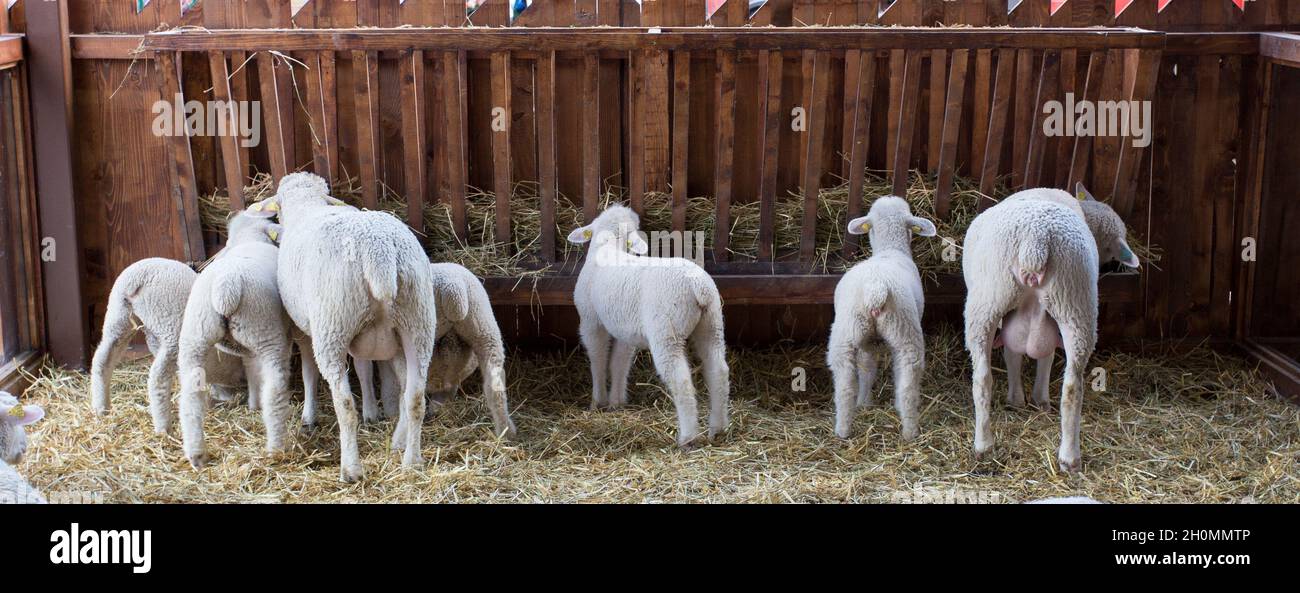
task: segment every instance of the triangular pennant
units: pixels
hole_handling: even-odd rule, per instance
[[[1134,0],[1116,0],[1115,5],[1115,15],[1118,16],[1124,12],[1129,6],[1133,4]]]
[[[1007,10],[1009,14],[1015,10],[1019,6],[1022,4],[1023,0],[1008,0],[1008,6]]]
[[[1245,4],[1246,0],[1233,0],[1233,2],[1240,10],[1244,11],[1245,9]]]
[[[17,2],[19,0],[7,0],[6,5],[6,9],[12,8]]]
[[[895,0],[880,0],[878,4],[878,19],[884,16],[885,13],[895,4]]]
[[[1157,13],[1161,12],[1174,0],[1157,0]]]
[[[184,15],[199,4],[199,0],[182,0],[180,10],[181,14]]]
[[[149,4],[151,0],[136,0],[135,2],[137,14],[141,13],[144,9]]]
[[[310,0],[291,0],[291,17],[296,16],[308,2]]]
[[[1066,4],[1067,0],[1051,0],[1049,16],[1053,16]]]

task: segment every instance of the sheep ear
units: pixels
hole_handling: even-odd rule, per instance
[[[1124,265],[1131,268],[1140,268],[1140,260],[1128,245],[1125,240],[1121,239],[1119,241],[1119,262]]]
[[[1081,201],[1096,201],[1095,197],[1086,189],[1082,182],[1076,182],[1076,198]]]
[[[34,405],[23,406],[17,405],[3,411],[3,418],[18,426],[30,425],[40,420],[44,417],[45,412],[40,406]]]
[[[572,243],[581,244],[589,242],[592,238],[593,234],[589,226],[584,226],[573,230],[567,237],[567,240]]]
[[[640,230],[629,234],[627,241],[627,246],[630,252],[639,255],[643,255],[647,254],[649,250],[647,242],[642,238]]]
[[[850,221],[847,229],[850,234],[857,235],[865,234],[871,229],[871,224],[867,216],[863,216]]]
[[[342,200],[332,197],[327,196],[326,199],[329,205],[336,206],[347,206],[348,204]]]
[[[270,218],[276,215],[279,210],[278,198],[272,197],[252,204],[247,207],[245,211],[249,216],[260,218]]]
[[[272,223],[266,229],[266,234],[271,240],[278,243],[283,235],[283,225]]]
[[[937,233],[937,229],[933,222],[925,218],[913,216],[910,221],[912,232],[923,237],[934,237]]]

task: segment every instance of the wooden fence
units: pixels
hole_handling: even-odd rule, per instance
[[[490,0],[466,19],[462,2],[375,0],[310,2],[295,16],[285,1],[203,2],[182,16],[178,0],[155,0],[137,15],[130,1],[88,0],[67,5],[75,124],[74,162],[79,248],[85,256],[85,294],[75,295],[89,326],[97,326],[112,278],[129,263],[152,254],[194,260],[203,250],[191,212],[176,207],[173,187],[198,196],[226,186],[242,171],[306,168],[373,179],[401,195],[453,200],[458,187],[500,188],[519,181],[554,181],[556,198],[580,202],[609,186],[715,196],[721,208],[849,178],[856,158],[873,169],[891,171],[899,165],[901,128],[912,130],[902,141],[907,165],[932,176],[946,171],[980,180],[992,162],[995,178],[1057,186],[1079,177],[1124,210],[1130,223],[1168,254],[1160,268],[1107,284],[1102,335],[1113,337],[1233,336],[1242,327],[1230,302],[1239,275],[1240,211],[1247,195],[1238,163],[1246,161],[1252,85],[1262,71],[1257,35],[1222,32],[1286,29],[1300,22],[1300,2],[1259,0],[1239,10],[1232,2],[1177,0],[1158,14],[1152,2],[1138,1],[1116,18],[1110,0],[1071,0],[1053,15],[1046,0],[1026,0],[1008,16],[1005,1],[768,2],[751,15],[735,0],[707,17],[700,1],[539,0],[511,23],[503,0]],[[214,30],[271,27],[322,28],[487,25],[506,29],[466,31],[455,45],[421,45],[421,61],[385,46],[279,45],[333,67],[334,108],[284,109],[276,160],[266,142],[231,163],[216,138],[192,137],[193,188],[177,186],[169,140],[151,135],[149,107],[174,83],[187,97],[214,96],[213,68],[235,71],[258,47],[233,45],[235,33],[206,36],[233,43],[178,52],[176,80],[139,48],[150,30],[191,24]],[[781,278],[807,267],[803,245],[792,254],[772,254],[775,264],[734,261],[711,262],[730,298],[727,316],[732,337],[755,341],[819,335],[830,320],[824,302],[836,277],[823,275],[795,285]],[[1106,138],[1081,148],[1057,138],[1035,144],[1033,111],[1040,93],[1131,97],[1140,82],[1154,84],[1156,142],[1146,151],[1130,151]],[[1038,44],[1017,46],[1002,29],[968,34],[998,41],[926,46],[879,34],[877,45],[838,45],[830,26],[856,24],[931,26],[938,23],[1021,27],[1139,27],[1181,34],[1093,33],[1111,45],[1086,45],[1087,32],[1022,31]],[[657,26],[661,42],[671,38],[671,27],[713,25],[716,36],[732,25],[820,26],[803,45],[733,46],[692,45],[640,46]],[[641,25],[632,45],[487,46],[512,35],[548,36],[538,27]],[[575,324],[566,306],[497,308],[506,333],[520,339],[570,335]],[[229,93],[292,105],[282,74],[262,52],[233,79]],[[772,110],[784,117],[795,106],[816,106],[824,96],[826,108],[811,111],[822,142],[810,142],[781,125],[770,135]],[[511,130],[506,141],[487,133],[491,105],[509,98]],[[330,113],[337,140],[321,149],[307,124]],[[537,285],[542,302],[562,302],[568,286],[558,279]],[[329,89],[328,65],[304,88],[303,95]],[[422,127],[405,126],[411,100],[425,105]],[[424,77],[425,94],[403,92],[406,74]],[[24,0],[10,10],[11,27],[25,28]],[[1005,109],[1004,134],[990,134],[991,116]],[[957,285],[946,288],[937,308],[960,301]],[[457,127],[446,117],[459,114],[462,143],[448,143]],[[502,290],[503,302],[525,302],[533,297]],[[1125,37],[1163,40],[1149,46],[1113,41]],[[458,110],[443,109],[448,93],[460,94]],[[543,113],[551,92],[554,113]]]

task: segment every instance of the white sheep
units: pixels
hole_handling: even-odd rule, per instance
[[[1097,245],[1084,220],[1071,208],[1049,200],[1008,199],[982,212],[971,223],[964,242],[963,273],[968,292],[964,311],[966,344],[973,362],[973,394],[976,416],[974,451],[977,459],[989,453],[994,445],[991,421],[992,380],[990,358],[997,330],[1011,313],[1010,327],[1004,326],[1002,342],[1018,353],[1046,347],[1044,337],[1050,338],[1050,349],[1063,345],[1066,355],[1061,407],[1061,442],[1057,460],[1063,472],[1080,470],[1079,433],[1085,366],[1095,346],[1097,331],[1097,284],[1099,265]]]
[[[574,301],[580,315],[580,335],[591,362],[594,410],[606,406],[614,410],[625,404],[628,372],[637,349],[649,347],[657,371],[672,396],[677,410],[679,428],[677,444],[684,449],[695,445],[697,438],[697,402],[686,349],[689,342],[701,362],[710,400],[709,439],[725,431],[728,424],[729,369],[726,361],[721,298],[713,279],[695,263],[683,258],[654,258],[634,256],[648,252],[648,245],[638,232],[639,218],[631,209],[615,205],[606,209],[588,225],[574,230],[567,236],[570,243],[592,243],[575,286]]]
[[[342,203],[328,196],[328,185],[318,176],[308,173],[293,173],[282,179],[276,196],[250,206],[250,212],[269,217],[277,212],[285,231],[279,251],[278,283],[283,304],[296,326],[311,339],[312,360],[329,385],[340,429],[341,455],[340,478],[349,483],[364,477],[357,444],[358,420],[348,376],[348,354],[360,361],[387,360],[403,355],[405,377],[399,426],[419,426],[425,407],[423,393],[436,330],[436,310],[427,257],[410,228],[390,214],[336,206]],[[403,464],[409,468],[423,465],[419,430],[394,431],[393,450],[403,451]]]
[[[280,227],[265,219],[240,213],[229,221],[227,246],[197,277],[186,304],[179,343],[180,417],[185,456],[196,469],[207,463],[207,451],[202,424],[208,399],[203,395],[209,387],[202,361],[217,347],[237,353],[247,360],[250,400],[259,399],[266,430],[268,452],[282,452],[286,446],[286,416],[289,408],[288,383],[291,350],[288,324],[280,302],[276,272],[278,251],[274,243]]]
[[[101,340],[93,356],[91,376],[93,410],[100,414],[107,414],[110,409],[110,383],[113,371],[139,327],[145,332],[148,347],[154,358],[148,377],[149,403],[155,431],[161,433],[169,432],[172,416],[171,383],[175,374],[179,338],[186,300],[198,274],[181,262],[163,258],[147,258],[131,264],[116,279],[108,299]],[[245,376],[241,358],[213,350],[204,364],[209,383],[219,391],[240,386]],[[257,402],[250,396],[250,405]]]
[[[1024,405],[1025,399],[1021,378],[1022,355],[1028,354],[1037,361],[1037,370],[1030,400],[1035,407],[1046,409],[1050,407],[1049,386],[1056,345],[1059,340],[1059,329],[1038,301],[1030,301],[1004,320],[1002,330],[995,339],[995,347],[1002,347],[1008,374],[1008,402],[1014,406]],[[1069,208],[1085,220],[1097,244],[1100,264],[1115,261],[1135,269],[1141,264],[1126,242],[1126,228],[1122,220],[1109,206],[1096,200],[1080,183],[1076,187],[1076,197],[1056,188],[1036,188],[1020,191],[1003,201],[1032,200],[1051,201]],[[1006,339],[1012,337],[1009,347]]]
[[[847,439],[856,408],[869,405],[881,351],[886,348],[892,353],[896,407],[901,419],[903,441],[917,437],[920,387],[924,369],[925,349],[921,323],[924,307],[924,297],[919,271],[912,258],[911,234],[932,238],[936,233],[934,222],[913,215],[906,201],[896,196],[885,196],[874,201],[867,215],[850,221],[848,231],[852,234],[869,234],[872,256],[849,270],[837,284],[834,297],[835,316],[829,339],[827,361],[834,377],[836,414],[835,435]]]
[[[27,439],[24,427],[33,424],[44,417],[44,409],[35,405],[22,406],[17,398],[7,392],[0,391],[0,503],[13,503],[44,504],[46,501],[42,494],[28,483],[11,465],[19,463],[26,451]]]

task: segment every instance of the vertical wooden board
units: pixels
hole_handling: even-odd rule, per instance
[[[734,149],[739,165],[732,170],[732,194],[739,203],[748,203],[756,200],[761,182],[759,167],[746,165],[761,149],[761,138],[764,118],[758,72],[758,52],[742,51],[737,53],[735,72],[736,95]],[[828,137],[826,152],[829,159],[836,151],[835,138]]]
[[[847,179],[850,174],[850,166],[854,128],[853,123],[856,105],[856,93],[859,85],[860,63],[863,58],[863,50],[849,49],[845,51],[843,64],[844,80],[843,91],[844,99],[842,103],[843,111],[840,119],[842,123],[839,157],[836,161],[838,174],[842,178]]]
[[[1073,141],[1073,152],[1066,189],[1073,192],[1076,185],[1088,179],[1088,165],[1092,152],[1093,138],[1091,134],[1074,136]],[[1106,51],[1095,51],[1090,54],[1082,95],[1084,99],[1094,105],[1102,92],[1102,80],[1105,74],[1106,62]]]
[[[852,118],[845,126],[851,130],[851,143],[849,153],[848,200],[845,226],[851,220],[860,216],[863,211],[863,190],[870,143],[876,78],[876,61],[873,56],[868,55],[857,61],[857,71],[854,85],[846,90],[853,98],[853,109]],[[843,254],[846,259],[851,259],[857,252],[859,240],[857,235],[845,235]]]
[[[537,128],[540,193],[540,212],[541,252],[543,261],[549,262],[554,261],[556,244],[555,214],[558,196],[556,159],[555,116],[556,95],[555,89],[556,55],[551,51],[539,56],[537,63]]]
[[[1033,102],[1031,106],[1033,112],[1032,125],[1029,131],[1029,143],[1025,168],[1024,186],[1028,188],[1039,187],[1047,148],[1048,139],[1044,130],[1045,115],[1043,106],[1047,101],[1056,100],[1060,67],[1060,52],[1053,50],[1046,50],[1043,55],[1042,66],[1039,74]]]
[[[508,116],[511,112],[510,52],[492,52],[491,61],[491,74],[492,108],[493,113],[491,133],[493,154],[493,186],[495,205],[495,240],[499,243],[510,244],[510,202],[512,198],[510,137],[511,133],[511,123]]]
[[[1138,174],[1138,169],[1145,147],[1135,145],[1139,142],[1134,130],[1130,130],[1130,135],[1124,139],[1120,146],[1119,162],[1114,185],[1111,195],[1117,212],[1126,220],[1133,210],[1135,186]],[[1130,92],[1126,93],[1125,98],[1132,101],[1131,105],[1139,109],[1140,120],[1150,134],[1155,132],[1149,128],[1153,124],[1143,106],[1150,105],[1154,98],[1154,88],[1161,56],[1159,50],[1143,51],[1136,66],[1134,83]],[[1221,116],[1230,118],[1234,113]],[[1234,97],[1238,91],[1234,89]]]
[[[975,71],[972,108],[971,159],[971,175],[978,178],[981,172],[988,135],[989,115],[991,111],[990,98],[992,79],[992,61],[993,49],[977,49],[975,60]]]
[[[719,49],[717,53],[717,70],[715,79],[717,146],[715,190],[716,208],[713,252],[715,261],[724,262],[729,260],[730,207],[732,183],[731,174],[734,162],[735,96],[735,53]]]
[[[817,216],[823,164],[820,155],[826,131],[826,121],[829,115],[826,106],[826,98],[829,92],[830,53],[823,51],[815,51],[811,58],[813,64],[811,84],[812,100],[808,114],[808,153],[803,184],[803,216],[800,246],[800,262],[813,265],[816,246]]]
[[[689,147],[690,93],[691,56],[689,51],[675,51],[672,57],[673,75],[673,97],[671,150],[672,160],[672,230],[686,232],[686,208],[689,197],[688,190],[689,161],[690,155]]]
[[[628,119],[629,135],[627,144],[628,158],[626,179],[629,205],[637,214],[642,214],[644,209],[645,180],[646,112],[645,81],[646,57],[641,52],[633,51],[628,53],[629,64],[626,103],[628,107]]]
[[[649,192],[665,193],[668,189],[669,140],[670,124],[669,99],[669,69],[668,52],[663,50],[651,50],[644,53],[644,108],[643,112],[645,135],[645,189]],[[658,0],[661,4],[669,0]]]
[[[1093,194],[1099,199],[1109,200],[1118,166],[1121,137],[1104,134],[1099,133],[1093,142],[1093,166],[1091,180],[1088,185]],[[1100,100],[1122,100],[1124,50],[1108,50],[1106,68],[1101,80]],[[1099,117],[1098,124],[1105,120]]]
[[[463,51],[444,51],[442,55],[443,65],[442,95],[444,99],[444,109],[447,126],[445,130],[447,153],[448,182],[453,232],[458,239],[466,239],[467,226],[465,196],[468,179],[467,122],[466,58]]]
[[[286,171],[294,171],[298,166],[296,147],[296,119],[299,112],[296,108],[293,64],[284,57],[264,58],[269,52],[257,52],[258,75],[264,114],[270,105],[278,109],[277,117],[279,125],[277,135],[282,142],[279,154],[268,154],[273,175],[278,166],[275,161],[282,158]],[[244,0],[242,7],[242,25],[251,28],[291,27],[290,8],[287,3],[274,0]],[[275,146],[268,137],[267,151],[275,150]],[[265,125],[266,131],[270,131],[270,125]],[[272,98],[267,92],[275,92]]]
[[[761,261],[771,261],[774,254],[773,247],[775,223],[775,204],[777,191],[780,143],[782,132],[782,96],[784,57],[780,51],[765,51],[760,56],[763,66],[760,77],[763,84],[760,91],[764,93],[762,151],[758,161],[761,167],[759,196],[760,204],[760,219],[758,245],[758,256]]]
[[[902,50],[891,50],[889,56],[889,95],[887,141],[886,155],[887,155],[888,170],[893,171],[894,158],[897,152],[897,147],[902,107],[903,90],[906,72],[906,53]]]
[[[945,89],[948,56],[946,50],[931,50],[930,55],[930,70],[928,110],[926,159],[927,170],[932,174],[938,173],[939,155],[941,149],[944,117],[946,108]]]
[[[1240,171],[1234,162],[1242,162],[1241,148],[1247,135],[1241,134],[1243,128],[1235,124],[1234,117],[1241,113],[1242,87],[1249,80],[1243,76],[1242,56],[1225,56],[1220,63],[1219,110],[1222,115],[1208,146],[1222,155],[1213,161],[1212,175],[1207,181],[1207,193],[1214,196],[1213,265],[1210,306],[1211,313],[1208,334],[1215,336],[1230,336],[1232,328],[1233,306],[1239,306],[1240,300],[1234,299],[1236,266],[1240,260],[1240,243],[1235,231],[1238,202],[1236,194]],[[1143,64],[1139,69],[1136,96],[1153,100],[1156,71],[1159,63],[1158,58],[1148,74]],[[1136,174],[1125,190],[1127,198],[1131,201],[1138,180]],[[1151,151],[1144,149],[1136,160],[1140,165]],[[1288,300],[1298,296],[1293,293]]]
[[[336,180],[338,165],[338,144],[335,58],[333,52],[317,52],[309,58],[309,69],[305,74],[309,137],[313,159],[313,171],[331,181]]]
[[[938,175],[935,200],[936,216],[942,220],[949,220],[950,198],[956,164],[955,160],[957,151],[958,133],[961,126],[962,104],[965,97],[966,74],[969,60],[969,50],[959,49],[953,51],[951,71],[947,85],[947,95],[941,139],[942,146],[938,158]]]
[[[1000,49],[998,55],[998,61],[994,83],[994,88],[982,168],[980,174],[980,192],[989,197],[993,192],[997,182],[1003,149],[1012,90],[1013,68],[1016,57],[1016,50]],[[981,200],[980,209],[986,208],[992,204],[991,200]]]
[[[1027,162],[1029,142],[1034,120],[1034,110],[1033,99],[1038,78],[1034,76],[1034,50],[1020,49],[1016,55],[1016,75],[1014,109],[1014,121],[1012,145],[1011,184],[1013,189],[1024,189],[1025,167]]]
[[[1078,89],[1079,61],[1079,49],[1063,49],[1062,53],[1059,86],[1060,97],[1065,98],[1064,105],[1072,105],[1080,98],[1077,93]],[[1057,151],[1055,159],[1055,171],[1045,176],[1045,182],[1049,182],[1055,187],[1073,191],[1068,185],[1068,181],[1074,143],[1072,132],[1057,139]]]
[[[1238,184],[1237,202],[1241,207],[1236,219],[1236,238],[1260,237],[1261,199],[1264,182],[1266,143],[1269,127],[1274,67],[1265,60],[1248,56],[1246,70],[1251,73],[1243,100],[1247,103],[1242,168],[1243,183]],[[1254,289],[1257,267],[1253,262],[1243,262],[1239,257],[1233,259],[1236,285],[1236,302],[1234,338],[1242,339],[1254,333]],[[1157,142],[1152,153],[1158,154],[1162,144],[1158,125],[1163,122],[1163,109],[1157,109]],[[1162,67],[1156,91],[1163,97],[1165,90],[1166,68]]]
[[[245,207],[244,194],[244,186],[245,182],[240,141],[235,132],[238,128],[236,111],[232,108],[228,66],[225,53],[215,51],[208,54],[211,77],[214,82],[213,91],[215,101],[226,105],[221,117],[227,122],[227,133],[219,137],[225,180],[232,210],[241,210]]]
[[[197,188],[194,175],[194,166],[188,136],[183,129],[174,131],[168,138],[171,194],[180,224],[180,233],[184,238],[182,244],[187,261],[197,261],[206,259],[206,255],[199,222]],[[170,52],[160,52],[155,55],[160,75],[162,96],[175,97],[178,104],[184,103],[180,79],[178,54]]]
[[[584,220],[590,222],[596,216],[600,194],[600,162],[601,148],[599,132],[600,110],[600,61],[598,52],[590,51],[584,54],[583,109],[583,202]]]
[[[279,88],[280,77],[276,75],[275,61],[280,58],[269,52],[258,52],[257,61],[261,94],[263,120],[272,176],[276,184],[292,169],[288,136],[288,130],[293,122],[283,119],[284,111],[279,102],[281,95]]]
[[[364,208],[377,209],[382,191],[380,175],[382,164],[379,133],[380,129],[379,110],[379,61],[377,52],[353,51],[352,66],[356,112],[354,117],[355,121],[360,183]]]
[[[424,206],[427,196],[425,167],[426,163],[425,78],[425,64],[423,51],[402,51],[399,60],[401,110],[402,120],[404,185],[407,208],[407,224],[418,233],[424,233]]]
[[[904,78],[901,99],[901,110],[893,159],[893,173],[892,184],[894,195],[904,196],[907,188],[918,109],[922,52],[918,50],[908,50],[906,60],[906,74]]]
[[[715,195],[717,144],[716,115],[716,92],[717,66],[716,51],[692,52],[691,71],[692,86],[700,91],[691,94],[690,105],[691,120],[689,129],[690,145],[696,148],[690,161],[688,175],[688,193],[693,196],[708,196]]]

